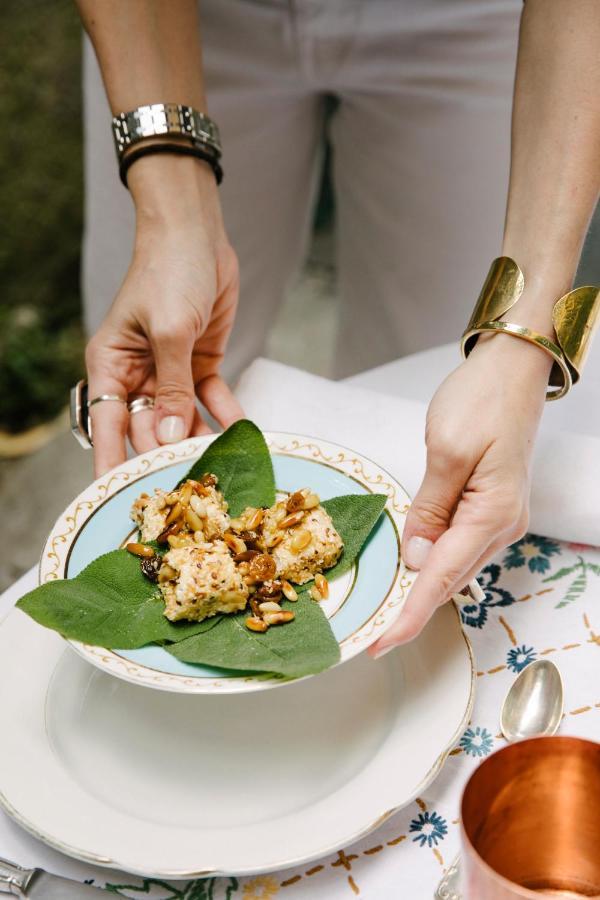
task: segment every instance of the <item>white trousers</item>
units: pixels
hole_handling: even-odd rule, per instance
[[[310,233],[326,131],[331,142],[336,203],[336,261],[342,308],[335,367],[338,377],[460,337],[492,258],[500,252],[508,178],[511,98],[522,0],[200,0],[209,112],[219,125],[224,145],[222,199],[227,231],[241,263],[240,306],[226,361],[226,374],[233,376],[264,350],[265,339],[287,286],[302,262]],[[87,330],[96,330],[121,283],[131,256],[134,222],[131,199],[119,181],[110,128],[110,115],[96,62],[88,44],[85,51],[86,221],[84,248],[84,299]],[[324,114],[327,95],[339,102],[328,123]]]

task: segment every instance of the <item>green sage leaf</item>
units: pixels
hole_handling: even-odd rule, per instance
[[[164,615],[164,604],[159,589],[141,573],[139,559],[124,550],[116,550],[99,557],[73,579],[51,581],[33,590],[18,601],[17,606],[39,623],[60,633],[66,638],[111,649],[136,649],[152,642],[178,641],[200,632],[207,632],[216,626],[221,617],[213,617],[198,623],[171,623]]]
[[[185,477],[199,480],[204,474],[211,473],[216,475],[219,480],[218,486],[229,505],[229,512],[232,517],[239,516],[246,507],[272,506],[275,501],[275,482],[271,456],[261,431],[249,420],[239,420],[217,438],[194,464]]]

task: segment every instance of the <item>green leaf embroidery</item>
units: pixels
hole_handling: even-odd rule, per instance
[[[559,580],[567,575],[571,574],[577,567],[578,569],[578,564],[574,564],[573,566],[569,567],[565,567],[560,569],[556,572],[542,580],[543,583],[551,582]]]
[[[246,507],[270,507],[275,501],[275,483],[271,457],[262,433],[253,423],[247,420],[239,420],[213,442],[191,468],[185,477],[198,480],[206,473],[215,474],[219,479],[219,488],[228,502],[230,515],[236,518]]]
[[[101,556],[95,560],[73,579],[49,582],[26,594],[16,605],[40,624],[57,631],[67,638],[107,648],[132,649],[153,642],[178,641],[202,631],[208,631],[215,627],[221,617],[214,617],[198,623],[171,623],[164,615],[164,603],[156,586],[141,574],[138,558],[123,550],[117,550]]]

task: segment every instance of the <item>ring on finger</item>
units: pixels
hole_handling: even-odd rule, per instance
[[[155,401],[153,397],[147,396],[139,396],[126,405],[131,416],[148,409],[153,409],[155,405]]]

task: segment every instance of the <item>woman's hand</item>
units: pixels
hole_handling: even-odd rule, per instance
[[[444,381],[430,403],[426,428],[427,471],[409,512],[403,536],[403,559],[409,567],[420,571],[398,620],[369,651],[376,657],[418,635],[437,607],[472,580],[493,555],[524,534],[527,528],[532,450],[545,399],[551,359],[539,349],[512,337],[501,335],[480,339],[467,360]]]
[[[231,392],[218,373],[235,315],[238,292],[238,263],[224,233],[212,171],[203,172],[196,160],[155,157],[139,160],[130,170],[130,184],[136,203],[138,219],[134,257],[124,282],[102,326],[88,344],[86,356],[90,398],[106,393],[133,399],[141,394],[156,398],[155,410],[145,410],[130,417],[125,404],[110,402],[96,403],[91,410],[96,475],[100,475],[126,458],[125,438],[128,432],[135,451],[144,452],[153,447],[210,431],[196,410],[196,397],[224,428],[244,414]],[[167,193],[183,198],[182,206],[170,205]],[[184,179],[179,193],[177,180],[183,173]],[[194,182],[189,181],[190,166],[180,166],[191,163]]]

